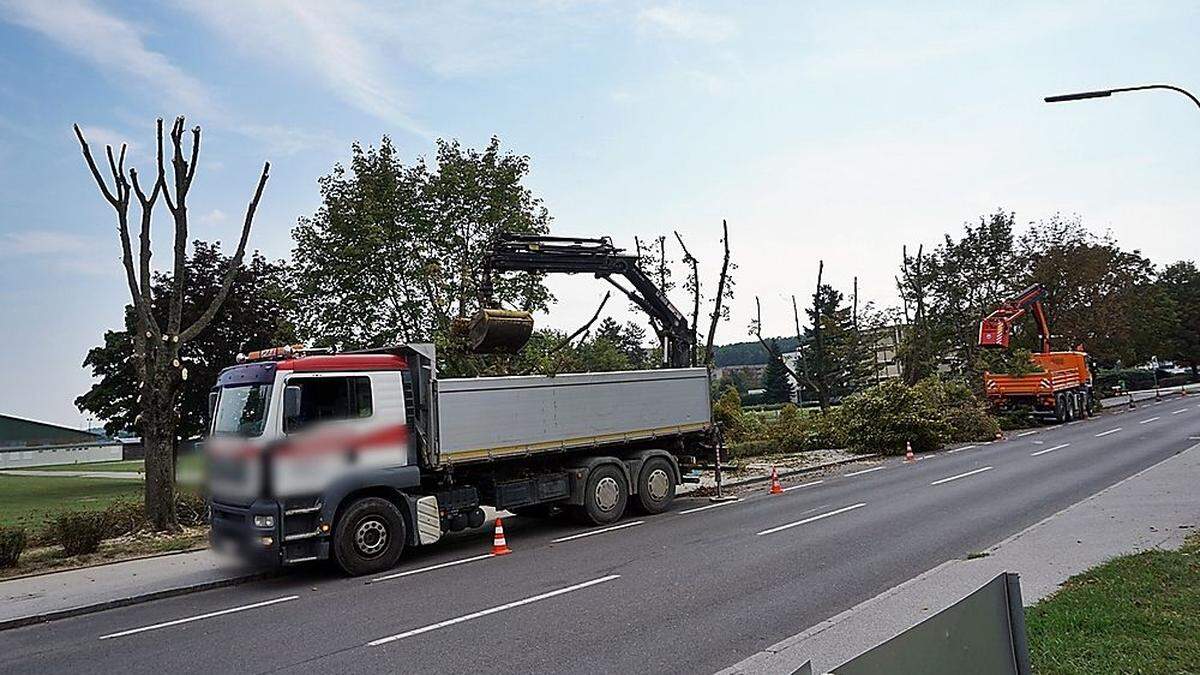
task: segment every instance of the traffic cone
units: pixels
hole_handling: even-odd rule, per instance
[[[494,556],[506,555],[513,552],[507,545],[503,528],[502,519],[498,517],[495,521],[495,525],[493,545],[491,554]]]
[[[782,494],[784,491],[779,481],[776,468],[773,465],[771,475],[771,484],[769,493],[773,495]]]
[[[994,438],[995,441],[1000,441],[1004,440],[1004,435],[1002,431],[997,431],[997,432]]]
[[[914,462],[915,458],[911,443],[906,441],[906,447],[905,462]]]

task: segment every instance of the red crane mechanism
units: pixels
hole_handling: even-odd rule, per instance
[[[983,348],[1008,349],[1013,330],[1027,314],[1031,314],[1036,324],[1039,338],[1039,351],[1031,357],[1041,370],[1035,373],[1018,375],[985,372],[984,377],[985,392],[992,405],[998,410],[1025,410],[1058,422],[1066,422],[1091,415],[1097,410],[1088,355],[1081,349],[1057,352],[1051,350],[1051,334],[1043,301],[1048,293],[1042,284],[1034,284],[1007,301],[980,322],[978,345]]]

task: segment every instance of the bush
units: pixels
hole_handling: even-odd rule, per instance
[[[51,522],[51,529],[58,544],[62,546],[67,556],[94,553],[98,548],[100,543],[109,533],[108,518],[106,512],[72,511],[57,514]]]
[[[16,566],[27,542],[26,532],[23,527],[0,527],[0,568],[7,568]]]
[[[965,383],[930,377],[911,387],[897,380],[891,380],[848,397],[837,412],[850,449],[859,452],[878,452],[886,454],[903,454],[909,442],[915,451],[935,450],[948,442],[987,440],[994,438],[1000,427],[988,411],[986,406]]]
[[[840,418],[840,409],[836,408],[827,413],[812,411],[801,411],[791,404],[787,404],[781,412],[779,417],[768,431],[768,436],[781,451],[796,452],[845,447],[846,437]]]
[[[935,377],[920,381],[915,387],[919,396],[933,405],[942,412],[943,420],[948,427],[948,441],[953,442],[985,441],[993,439],[1000,430],[997,420],[989,413],[988,406],[962,381],[944,381]]]
[[[141,499],[133,498],[120,498],[111,503],[104,512],[109,533],[113,536],[132,534],[141,531],[145,526],[147,521],[145,516],[144,503]]]
[[[186,527],[192,527],[207,524],[210,519],[208,500],[200,493],[188,490],[176,490],[176,506],[177,518],[180,525]]]

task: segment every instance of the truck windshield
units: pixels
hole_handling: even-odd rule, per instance
[[[268,409],[271,389],[271,384],[254,384],[249,385],[225,387],[221,390],[216,411],[214,416],[213,433],[253,437],[259,436],[263,433]]]

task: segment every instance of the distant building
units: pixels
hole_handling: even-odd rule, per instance
[[[864,331],[863,336],[874,353],[875,371],[875,383],[897,378],[903,374],[898,357],[898,351],[904,326],[898,325],[889,325]],[[801,350],[795,350],[781,355],[782,360],[792,372],[802,372]],[[799,383],[789,376],[793,403],[800,403],[801,388]]]
[[[118,460],[123,458],[122,444],[105,436],[61,425],[0,413],[0,468],[11,468]]]

